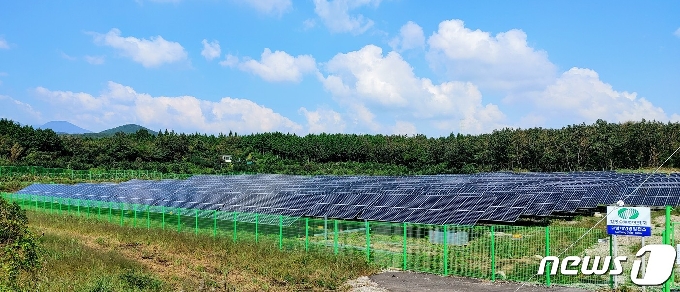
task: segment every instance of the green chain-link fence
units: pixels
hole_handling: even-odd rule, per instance
[[[154,180],[167,179],[185,179],[195,174],[188,174],[166,173],[156,171],[142,170],[77,170],[58,168],[45,168],[37,166],[0,166],[0,178],[24,178],[28,177],[43,178],[55,178],[68,179],[82,181],[121,180],[140,179]],[[219,173],[222,174],[252,174],[245,172],[236,172],[234,173]]]
[[[386,268],[496,280],[506,280],[548,285],[555,284],[577,286],[608,287],[609,276],[586,276],[536,275],[542,256],[559,254],[577,238],[586,232],[586,228],[566,227],[524,227],[499,225],[485,226],[429,225],[424,224],[337,220],[333,219],[292,217],[276,215],[176,208],[34,195],[3,193],[3,197],[18,204],[27,209],[51,213],[57,215],[71,215],[102,220],[115,224],[140,228],[157,228],[219,237],[234,241],[267,242],[277,244],[280,249],[322,249],[330,253],[354,253],[363,257],[368,261]],[[590,251],[608,237],[602,230],[594,229],[569,250],[569,255],[582,255]]]

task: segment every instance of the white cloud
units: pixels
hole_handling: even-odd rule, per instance
[[[68,120],[77,124],[89,125],[93,130],[101,130],[128,123],[138,123],[153,129],[172,129],[182,132],[188,132],[225,133],[231,130],[241,133],[280,131],[285,132],[301,132],[302,127],[294,122],[271,109],[255,103],[249,100],[225,97],[218,101],[212,101],[202,100],[192,96],[167,97],[163,96],[155,97],[148,94],[138,93],[130,87],[109,81],[107,90],[97,96],[82,92],[78,93],[67,91],[51,91],[42,87],[35,89],[36,95],[51,106],[50,113],[56,113],[50,118]]]
[[[393,129],[393,134],[400,135],[410,135],[412,136],[419,133],[418,132],[416,126],[411,123],[403,121],[397,121],[394,126]]]
[[[470,132],[486,131],[499,127],[506,116],[493,104],[482,105],[482,96],[477,87],[468,82],[446,82],[434,85],[430,79],[416,77],[411,66],[394,50],[383,57],[381,48],[369,44],[360,50],[343,54],[338,54],[325,64],[325,68],[329,75],[320,77],[324,86],[342,106],[347,107],[355,125],[374,131],[388,130],[377,122],[377,118],[373,112],[380,112],[389,117],[400,117],[399,121],[406,122],[405,117],[410,122],[422,121],[439,129],[441,133],[449,133],[463,126],[464,130]],[[399,129],[411,129],[405,124],[401,123]]]
[[[0,49],[9,49],[10,47],[6,40],[2,37],[0,37]]]
[[[78,59],[77,58],[69,55],[63,52],[60,52],[61,57],[65,59],[70,61],[74,61]]]
[[[219,57],[221,53],[219,42],[215,40],[209,43],[205,38],[202,42],[203,46],[203,50],[201,52],[202,56],[203,56],[209,61]]]
[[[399,36],[397,36],[390,41],[389,44],[393,50],[400,51],[419,48],[424,48],[425,44],[425,38],[422,27],[415,23],[409,20],[405,25],[401,27]]]
[[[306,30],[313,28],[316,26],[316,21],[313,19],[307,19],[303,21],[303,28]]]
[[[141,64],[145,67],[156,67],[166,63],[172,63],[187,59],[187,51],[178,43],[165,40],[162,36],[151,37],[151,39],[140,39],[133,37],[121,37],[121,31],[115,28],[104,34],[94,33],[94,39],[97,44],[109,46],[118,50],[121,55],[131,58],[134,61]]]
[[[488,88],[500,90],[538,90],[543,88],[554,81],[556,77],[556,66],[549,61],[546,52],[536,50],[527,45],[527,36],[523,31],[515,29],[500,33],[493,36],[488,32],[466,28],[463,21],[455,19],[441,22],[437,31],[428,38],[429,50],[428,57],[430,64],[435,70],[444,69],[452,80],[471,81],[483,88]]]
[[[315,59],[309,55],[301,55],[294,57],[282,51],[278,51],[272,52],[269,48],[265,48],[259,61],[251,59],[246,59],[238,64],[239,69],[255,74],[268,81],[273,82],[280,82],[284,81],[295,82],[300,82],[304,74],[317,72],[316,63]],[[225,61],[219,62],[224,66],[234,66],[238,60],[235,56],[228,55]]]
[[[219,62],[220,65],[227,67],[233,67],[239,64],[239,58],[230,54],[227,54],[225,58],[225,60]]]
[[[42,118],[41,114],[30,105],[21,101],[12,98],[4,95],[0,95],[0,117],[31,124],[38,124],[46,122]]]
[[[361,34],[370,28],[374,23],[371,19],[365,18],[362,14],[350,15],[348,11],[367,5],[372,5],[376,7],[380,4],[381,0],[331,0],[330,2],[326,0],[314,0],[315,8],[315,12],[321,19],[331,32],[338,33],[349,32],[355,34]]]
[[[674,33],[674,35],[680,38],[680,28],[678,28]]]
[[[330,109],[318,109],[315,111],[310,111],[303,107],[299,111],[300,114],[304,115],[307,121],[308,131],[311,133],[340,133],[344,132],[346,124],[341,114]]]
[[[269,14],[281,15],[291,10],[292,8],[292,0],[245,0],[244,2],[257,10],[262,13]]]
[[[623,92],[614,90],[611,85],[600,80],[598,75],[594,70],[579,68],[572,68],[560,76],[555,83],[547,87],[539,97],[535,99],[535,104],[543,115],[548,115],[552,118],[568,119],[572,122],[585,122],[590,123],[602,118],[609,122],[637,121],[642,119],[664,121],[671,120],[664,111],[644,98],[638,98],[636,93]]]
[[[99,65],[104,64],[105,60],[106,59],[102,56],[91,56],[87,55],[85,56],[84,57],[85,61],[91,64],[95,65]]]

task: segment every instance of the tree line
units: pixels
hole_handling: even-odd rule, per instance
[[[386,175],[465,173],[496,171],[534,171],[539,172],[656,168],[680,146],[680,123],[665,123],[654,121],[611,123],[601,120],[591,124],[570,125],[559,129],[534,128],[524,129],[503,129],[480,135],[451,134],[445,137],[408,136],[396,135],[318,134],[301,136],[276,132],[241,135],[233,133],[214,135],[176,133],[168,130],[155,133],[141,130],[133,134],[118,133],[111,137],[98,138],[56,134],[53,130],[37,129],[0,118],[0,165],[24,165],[76,169],[132,169],[182,173],[208,173],[245,172],[300,174],[353,174]],[[680,154],[676,153],[664,166],[680,168]],[[221,155],[232,155],[232,163],[223,163]]]

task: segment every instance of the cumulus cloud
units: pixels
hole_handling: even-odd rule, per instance
[[[534,90],[544,88],[556,78],[556,66],[549,61],[546,52],[533,49],[527,43],[527,36],[523,31],[515,29],[499,33],[493,36],[488,32],[466,28],[463,21],[454,19],[441,22],[437,32],[433,33],[428,39],[429,48],[428,57],[431,66],[436,70],[443,70],[454,80],[471,81],[483,88],[488,88],[500,90]]]
[[[310,111],[303,107],[298,111],[306,118],[309,133],[340,133],[344,132],[345,128],[345,122],[341,114],[331,109],[318,109],[315,111]]]
[[[84,57],[85,61],[91,64],[95,65],[99,65],[104,64],[105,60],[106,59],[102,56],[91,56],[87,55],[85,56]]]
[[[54,118],[68,120],[77,124],[87,124],[93,129],[105,129],[127,123],[136,123],[144,125],[152,129],[172,129],[184,132],[193,132],[197,131],[209,133],[227,132],[231,130],[243,133],[278,131],[287,132],[302,132],[302,127],[294,122],[269,108],[255,103],[249,100],[225,97],[217,101],[202,100],[192,96],[180,96],[174,97],[156,96],[136,92],[133,88],[109,81],[106,91],[97,96],[82,92],[60,91],[54,91],[41,87],[34,89],[37,97],[52,107],[51,112],[58,113]]]
[[[422,27],[415,23],[409,20],[405,25],[401,27],[399,35],[390,40],[389,44],[393,50],[400,51],[419,48],[424,48],[425,44],[425,38]]]
[[[115,28],[104,34],[94,33],[94,40],[96,44],[108,46],[114,48],[122,55],[130,58],[134,61],[141,64],[145,67],[156,67],[168,63],[173,63],[187,59],[187,52],[179,43],[165,40],[162,36],[151,37],[150,39],[141,39],[133,37],[122,37],[120,30]]]
[[[316,21],[313,19],[307,19],[303,21],[303,28],[306,30],[314,28],[316,25]]]
[[[381,0],[331,0],[330,2],[326,0],[314,0],[315,8],[315,12],[330,31],[336,33],[340,33],[349,32],[355,34],[361,34],[373,26],[374,22],[360,14],[350,15],[349,12],[362,6],[371,5],[376,7],[380,4]]]
[[[593,122],[600,118],[612,122],[638,121],[642,119],[664,121],[672,120],[674,116],[668,117],[664,110],[655,106],[645,98],[638,97],[636,93],[623,92],[614,90],[611,85],[600,80],[598,73],[590,69],[578,68],[572,68],[560,76],[555,83],[548,86],[535,100],[535,104],[543,113],[555,118],[559,117],[568,119],[574,122]]]
[[[6,40],[2,37],[0,37],[0,49],[8,49],[10,48],[9,45]]]
[[[410,135],[412,136],[418,134],[418,132],[416,126],[411,123],[404,121],[397,121],[394,126],[393,129],[393,134],[398,135]]]
[[[254,8],[258,11],[262,13],[269,14],[281,15],[291,10],[292,6],[292,0],[246,0],[245,3]]]
[[[203,50],[201,52],[202,56],[203,56],[209,61],[219,57],[221,53],[219,42],[215,40],[211,42],[208,42],[205,38],[202,42],[203,46]]]
[[[221,65],[233,67],[236,66],[241,70],[255,74],[267,81],[274,82],[300,82],[305,74],[317,72],[316,61],[311,55],[299,55],[295,57],[283,51],[278,51],[272,52],[269,48],[265,48],[259,61],[248,58],[241,61],[236,57],[231,55],[227,55],[226,59],[220,62]]]
[[[10,96],[0,95],[0,117],[31,124],[36,124],[46,122],[42,118],[41,113],[35,109],[29,104],[23,102],[12,98]]]
[[[325,89],[332,93],[337,101],[348,108],[355,125],[374,131],[385,131],[390,130],[378,123],[374,112],[386,113],[393,117],[400,117],[400,123],[395,123],[401,131],[414,129],[405,123],[407,119],[412,122],[422,121],[446,134],[458,130],[469,132],[487,131],[500,126],[506,116],[493,104],[482,105],[482,94],[472,83],[454,81],[435,84],[429,79],[416,77],[412,68],[398,53],[393,51],[384,56],[381,48],[369,44],[360,50],[334,56],[325,66],[328,75],[320,77]]]
[[[63,52],[60,52],[60,56],[65,59],[70,61],[74,61],[78,59],[78,58],[71,56]]]

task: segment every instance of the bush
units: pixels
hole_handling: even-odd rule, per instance
[[[40,267],[38,239],[28,230],[28,219],[25,212],[15,203],[9,203],[0,197],[0,290],[5,289],[11,289],[16,290],[18,277],[23,273],[27,274],[31,276]]]

